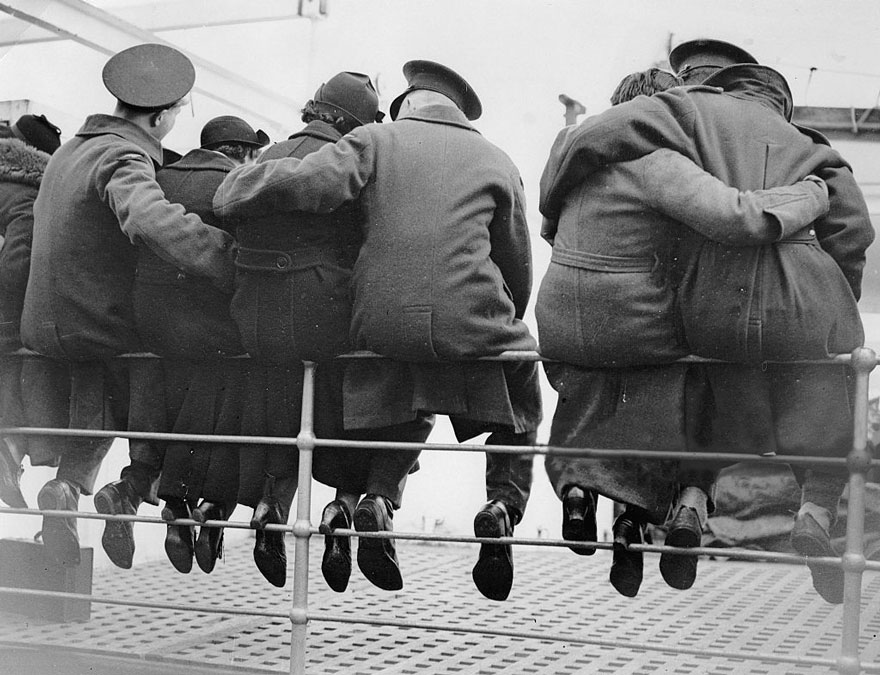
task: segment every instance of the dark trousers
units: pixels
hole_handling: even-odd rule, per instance
[[[534,456],[530,454],[495,453],[486,451],[486,488],[488,501],[497,500],[504,502],[507,507],[517,512],[517,517],[513,519],[518,522],[524,513],[529,497],[532,483]],[[536,442],[536,431],[517,433],[510,431],[496,431],[487,438],[485,445],[517,445],[521,446],[532,445]]]

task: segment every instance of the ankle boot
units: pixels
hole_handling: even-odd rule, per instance
[[[189,573],[192,568],[194,549],[194,527],[189,525],[176,525],[169,522],[174,520],[191,518],[189,506],[183,499],[166,499],[166,504],[161,513],[162,517],[168,523],[164,546],[167,557],[175,568],[182,573]]]
[[[641,551],[629,551],[629,544],[641,544],[644,540],[644,523],[631,511],[627,510],[617,518],[613,525],[613,556],[609,579],[614,588],[622,595],[629,597],[635,597],[638,593],[643,577],[643,555]]]
[[[284,533],[279,531],[268,531],[264,529],[269,524],[284,524],[285,520],[282,505],[279,499],[272,495],[275,479],[270,476],[267,480],[263,498],[258,502],[251,520],[251,527],[256,529],[256,540],[253,554],[256,565],[265,578],[274,586],[283,587],[286,582],[286,572],[287,562],[284,538]]]
[[[563,539],[571,541],[597,541],[596,507],[594,494],[576,485],[571,485],[565,491],[562,503],[563,514],[562,531]],[[570,547],[572,551],[580,555],[594,555],[596,547]]]
[[[195,557],[199,567],[206,573],[212,573],[217,559],[222,558],[222,548],[224,527],[209,527],[201,526],[198,538],[195,544]],[[219,521],[226,520],[227,515],[225,505],[215,502],[203,501],[193,512],[193,519],[202,524],[208,520]]]

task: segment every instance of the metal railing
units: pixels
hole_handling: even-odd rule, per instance
[[[398,621],[309,611],[309,542],[319,531],[310,523],[312,458],[316,447],[408,449],[484,453],[489,449],[485,445],[364,441],[317,438],[314,431],[315,366],[313,362],[305,362],[300,432],[296,438],[164,433],[108,430],[104,431],[21,427],[0,429],[0,435],[40,435],[94,438],[108,438],[296,446],[299,454],[296,518],[292,525],[268,525],[266,530],[292,533],[295,539],[293,589],[289,614],[267,611],[185,606],[173,603],[144,602],[78,594],[0,587],[0,592],[37,597],[58,597],[159,609],[289,618],[291,624],[290,675],[305,674],[309,621],[373,625],[479,634],[645,651],[833,668],[845,675],[880,671],[880,663],[861,663],[859,645],[862,578],[865,571],[880,571],[880,562],[867,561],[864,552],[867,471],[880,463],[871,456],[868,441],[869,375],[878,362],[874,351],[860,347],[848,355],[803,363],[848,364],[855,374],[853,446],[847,458],[785,456],[761,457],[744,453],[674,452],[635,449],[621,450],[536,446],[490,446],[493,453],[530,454],[574,457],[664,459],[734,463],[743,461],[795,465],[847,466],[850,475],[845,551],[841,557],[811,558],[811,563],[842,567],[845,578],[840,656],[835,659],[699,648],[618,641],[527,631],[474,628],[430,622]],[[441,542],[459,542],[562,547],[582,546],[610,550],[611,544],[603,542],[575,542],[557,539],[510,537],[491,539],[467,536],[398,532],[366,533],[341,529],[335,531],[339,536]],[[804,563],[799,555],[738,549],[701,548],[683,549],[647,544],[631,545],[633,551],[698,555],[776,563]],[[168,524],[160,518],[32,509],[0,508],[0,513]],[[511,361],[520,360],[546,361],[535,352],[509,352],[482,360]],[[204,523],[181,519],[175,524],[250,529],[250,524],[231,521],[208,521]],[[680,361],[688,363],[719,363],[709,359],[688,357]],[[353,353],[340,358],[383,358],[369,353]],[[128,355],[123,358],[156,357],[149,355]]]

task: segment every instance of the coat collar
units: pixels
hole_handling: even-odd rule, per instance
[[[117,116],[102,114],[97,114],[88,116],[83,125],[76,135],[82,137],[94,137],[104,135],[115,135],[137,145],[153,159],[157,166],[162,166],[162,149],[161,142],[133,123]]]
[[[456,126],[479,133],[471,124],[464,114],[456,106],[441,104],[432,104],[420,108],[408,115],[400,116],[394,123],[401,121],[412,120]]]
[[[24,143],[16,138],[0,139],[0,181],[5,181],[38,187],[49,159],[48,154]]]
[[[288,140],[290,140],[302,137],[311,137],[331,142],[335,142],[342,138],[342,134],[333,126],[321,120],[313,120],[306,125],[302,130],[291,135]]]
[[[188,171],[197,170],[206,170],[228,172],[237,166],[236,163],[221,153],[216,151],[201,148],[197,148],[187,152],[180,160],[162,168],[168,169]]]

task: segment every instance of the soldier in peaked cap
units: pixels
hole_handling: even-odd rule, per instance
[[[143,349],[135,327],[131,291],[135,273],[136,243],[146,244],[166,261],[229,292],[234,272],[228,234],[205,224],[199,217],[167,201],[154,176],[162,160],[162,139],[168,134],[194,82],[194,66],[181,52],[164,45],[143,43],[114,55],[103,68],[104,84],[117,101],[113,113],[90,115],[76,135],[57,150],[48,164],[34,208],[34,234],[31,267],[22,320],[22,339],[25,346],[55,359],[71,361],[75,413],[67,418],[68,402],[52,399],[52,387],[41,387],[33,393],[40,405],[55,409],[64,427],[126,429],[128,413],[128,374],[112,356]],[[37,503],[44,509],[76,510],[80,494],[90,494],[110,441],[65,440],[57,475],[40,490]],[[103,514],[135,513],[158,474],[157,451],[147,444],[131,443],[135,469],[94,496],[96,508]],[[60,564],[78,564],[79,550],[75,519],[46,518],[43,523],[43,538],[49,554]],[[134,545],[130,523],[107,522],[102,542],[113,563],[129,568]]]
[[[471,85],[451,69],[431,61],[412,61],[403,66],[409,87],[391,104],[392,124],[362,126],[300,161],[290,158],[267,161],[231,173],[215,196],[215,211],[248,219],[276,212],[323,212],[348,205],[359,209],[363,243],[353,269],[352,348],[371,350],[394,360],[389,362],[361,361],[348,365],[343,391],[346,427],[374,440],[424,441],[436,414],[448,414],[461,442],[488,431],[487,444],[530,445],[542,415],[536,363],[473,361],[509,350],[534,350],[537,344],[522,319],[531,293],[531,255],[521,176],[507,155],[482,137],[469,121],[480,116],[481,104]],[[487,453],[487,504],[475,519],[475,533],[492,538],[511,535],[525,508],[532,479],[532,456]],[[400,486],[392,483],[416,463],[418,452],[372,450],[374,462],[383,461],[386,475],[371,475],[367,493],[354,510],[353,521],[357,531],[392,530],[392,511],[400,506]],[[485,596],[502,601],[509,595],[514,577],[510,546],[491,544],[482,546],[472,577]],[[363,539],[358,542],[357,564],[372,584],[389,589],[401,588],[402,580],[392,539]],[[321,528],[328,534],[344,519]]]
[[[718,70],[727,66],[739,63],[758,64],[757,60],[745,50],[733,44],[719,40],[711,39],[697,39],[684,42],[672,49],[668,57],[671,69],[688,85],[699,84]]]

